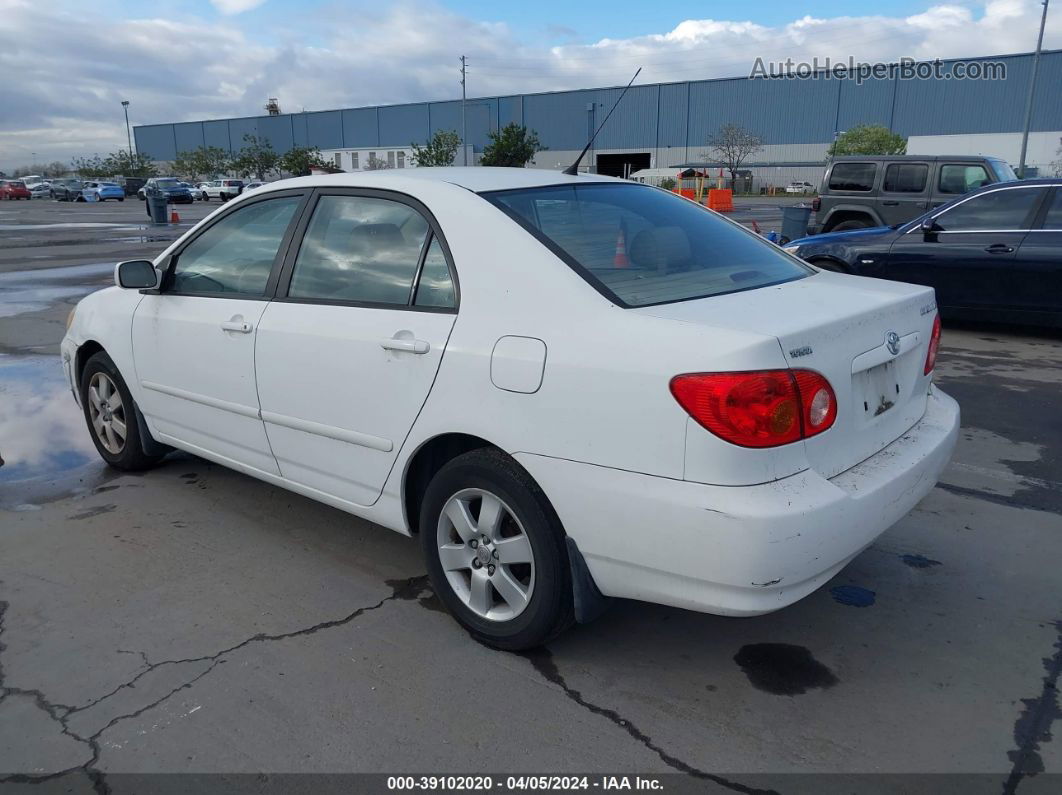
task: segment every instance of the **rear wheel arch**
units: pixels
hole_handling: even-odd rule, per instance
[[[458,433],[449,433],[436,436],[423,443],[411,456],[406,466],[402,486],[402,499],[407,525],[412,534],[416,534],[418,530],[421,506],[427,488],[435,474],[448,462],[465,453],[481,448],[502,449],[487,440],[470,434]]]

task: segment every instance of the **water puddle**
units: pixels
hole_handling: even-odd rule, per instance
[[[59,301],[82,297],[110,284],[115,263],[97,263],[77,266],[0,273],[0,318],[43,310]]]
[[[94,448],[81,411],[75,402],[57,356],[0,356],[0,456],[5,461],[0,470],[0,507],[11,509],[31,509],[36,500],[100,483],[105,474],[105,466]]]
[[[147,228],[141,225],[125,223],[87,222],[72,222],[68,223],[34,224],[29,223],[17,224],[0,224],[0,231],[31,231],[53,229],[90,229],[97,228],[137,230]]]

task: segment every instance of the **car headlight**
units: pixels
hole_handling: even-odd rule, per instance
[[[800,246],[786,246],[782,249],[787,252],[794,255],[798,255],[799,250]]]
[[[68,315],[66,323],[66,330],[69,331],[74,321],[76,311],[76,307],[72,308]]]

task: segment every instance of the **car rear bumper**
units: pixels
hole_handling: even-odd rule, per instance
[[[753,486],[721,487],[656,477],[529,454],[515,455],[548,494],[569,535],[576,541],[599,588],[604,595],[636,599],[724,615],[747,616],[762,614],[787,606],[816,590],[911,509],[934,487],[954,448],[959,428],[959,410],[955,400],[933,387],[923,418],[900,438],[864,462],[829,480],[809,470],[776,481]]]

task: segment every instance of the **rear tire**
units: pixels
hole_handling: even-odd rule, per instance
[[[125,471],[140,471],[154,466],[162,457],[144,454],[137,415],[138,410],[125,382],[106,352],[100,351],[89,358],[82,373],[80,385],[81,402],[88,429],[99,454],[109,466]]]
[[[422,500],[419,535],[433,591],[451,614],[476,640],[495,648],[517,652],[543,645],[574,623],[572,583],[563,529],[548,499],[528,473],[513,459],[499,450],[487,448],[464,453],[444,465],[431,481]]]

